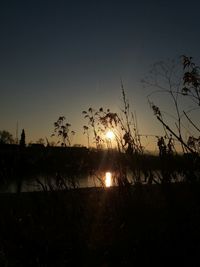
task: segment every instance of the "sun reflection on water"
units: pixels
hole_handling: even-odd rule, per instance
[[[111,172],[106,172],[105,181],[105,183],[106,187],[110,187],[112,184],[112,176]]]

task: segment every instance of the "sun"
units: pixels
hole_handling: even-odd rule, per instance
[[[106,138],[111,139],[109,140],[114,139],[115,136],[114,133],[110,130],[106,132]]]

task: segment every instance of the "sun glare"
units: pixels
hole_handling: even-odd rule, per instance
[[[114,134],[110,129],[106,134],[106,138],[111,139],[115,138],[114,137]]]
[[[110,187],[112,184],[112,176],[111,172],[106,172],[105,183],[106,187]]]

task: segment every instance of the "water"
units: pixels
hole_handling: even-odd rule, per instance
[[[21,192],[23,192],[44,191],[45,189],[50,190],[54,190],[72,188],[79,188],[96,187],[100,187],[104,186],[103,177],[97,176],[87,176],[76,179],[70,180],[66,179],[64,184],[60,184],[56,183],[56,181],[53,177],[49,177],[39,176],[34,179],[29,180],[27,181],[23,181],[21,185]],[[16,192],[18,191],[18,186],[16,182],[12,182],[1,190],[1,192],[17,193]]]
[[[21,183],[20,192],[46,191],[50,191],[64,189],[79,188],[102,187],[107,186],[106,175],[107,172],[98,172],[100,173],[90,176],[84,175],[80,177],[74,177],[70,179],[62,179],[58,180],[55,176],[38,176],[34,178],[25,180]],[[5,193],[5,192],[14,193],[19,192],[19,186],[16,182],[12,182],[0,190]],[[152,183],[161,183],[160,176],[161,178],[161,172],[157,170],[152,172],[153,176]],[[109,173],[109,178],[112,174],[111,185],[109,182],[109,186],[115,186],[118,184],[114,174]],[[141,173],[138,175],[143,185],[149,182],[146,180],[144,175],[145,174]],[[134,183],[133,174],[129,172],[127,176],[128,181],[133,184]],[[176,174],[176,182],[180,181],[184,178],[180,174]],[[135,182],[138,180],[136,178]],[[170,182],[175,182],[173,180]]]

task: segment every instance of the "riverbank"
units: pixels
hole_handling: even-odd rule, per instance
[[[128,188],[93,188],[54,192],[37,192],[14,194],[0,194],[0,266],[121,266],[137,266],[152,264],[162,266],[168,266],[178,261],[189,266],[197,266],[200,243],[200,185],[173,184],[164,186],[156,185],[135,186]]]

